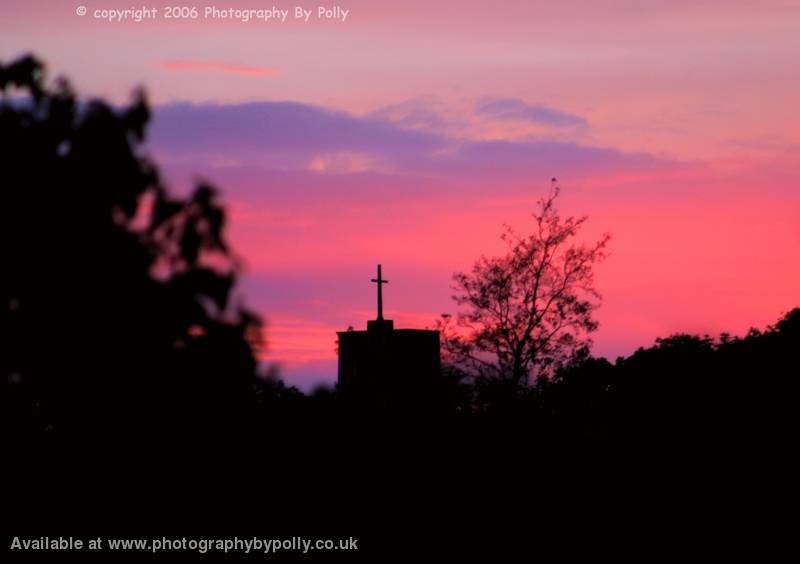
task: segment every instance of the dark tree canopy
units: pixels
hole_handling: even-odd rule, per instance
[[[693,445],[705,449],[734,447],[738,452],[757,445],[777,444],[794,435],[800,366],[800,309],[794,308],[782,316],[777,323],[762,330],[752,329],[742,337],[677,334],[656,340],[655,346],[640,349],[613,364],[603,359],[586,358],[578,359],[561,369],[552,380],[541,383],[533,393],[537,400],[531,403],[551,424],[551,429],[568,430],[625,444],[658,445],[667,442],[686,448]]]
[[[141,149],[151,112],[141,92],[129,107],[119,109],[100,101],[79,102],[66,82],[59,79],[52,88],[45,79],[43,65],[30,56],[0,67],[0,221],[3,269],[0,303],[3,351],[0,368],[8,378],[14,428],[17,432],[124,431],[189,431],[200,426],[222,428],[246,412],[252,395],[261,324],[255,315],[229,302],[239,267],[224,238],[225,215],[211,186],[200,184],[189,197],[172,196],[160,180],[157,168]]]

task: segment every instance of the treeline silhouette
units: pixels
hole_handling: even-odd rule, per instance
[[[40,61],[27,57],[0,67],[0,243],[4,262],[0,301],[0,368],[7,377],[7,517],[15,527],[26,526],[126,523],[128,527],[211,526],[277,526],[291,534],[336,523],[346,532],[392,538],[392,550],[409,551],[413,545],[398,546],[397,534],[412,522],[418,544],[446,545],[452,556],[477,515],[498,515],[492,527],[530,535],[531,520],[517,521],[505,507],[535,496],[539,526],[557,524],[575,498],[605,492],[613,475],[599,460],[648,452],[661,457],[723,448],[731,450],[791,442],[796,409],[800,343],[800,309],[792,309],[771,326],[742,337],[673,335],[614,363],[590,356],[584,347],[550,377],[522,384],[518,373],[471,379],[456,366],[446,367],[441,378],[417,394],[430,398],[424,411],[404,404],[388,411],[349,410],[331,389],[306,395],[263,373],[256,362],[263,331],[258,317],[232,298],[240,266],[224,237],[225,215],[212,187],[201,183],[188,197],[170,193],[142,148],[150,112],[142,94],[126,109],[99,101],[79,102],[65,80],[48,87]],[[636,484],[646,472],[625,479]]]
[[[797,376],[800,372],[800,309],[794,308],[766,330],[752,329],[743,337],[677,334],[656,340],[655,346],[640,349],[628,357],[620,357],[614,362],[585,355],[576,357],[551,379],[542,379],[526,390],[509,390],[493,382],[478,387],[477,396],[483,409],[526,419],[546,432],[569,434],[600,441],[621,441],[629,444],[644,441],[713,445],[741,443],[750,440],[770,441],[785,434],[789,427],[798,393]]]
[[[618,357],[614,362],[589,355],[586,348],[550,378],[539,378],[531,385],[522,385],[511,375],[469,380],[456,366],[444,366],[441,380],[422,392],[435,398],[435,410],[426,415],[468,425],[506,425],[529,434],[533,440],[570,438],[605,445],[614,443],[633,444],[642,441],[694,444],[732,444],[747,441],[773,441],[792,428],[800,370],[800,308],[794,308],[764,330],[752,328],[743,337],[679,334],[657,339],[653,346],[640,348],[628,357]],[[261,380],[255,385],[264,416],[329,420],[343,414],[334,389],[321,388],[307,395],[277,380]],[[416,419],[423,415],[412,406],[405,412],[391,412],[405,424],[410,412]]]

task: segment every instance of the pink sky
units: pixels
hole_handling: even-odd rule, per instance
[[[604,298],[594,352],[614,357],[675,331],[744,333],[750,326],[763,326],[800,301],[800,74],[800,1],[617,1],[503,2],[344,1],[338,4],[350,11],[347,21],[298,23],[173,22],[109,23],[91,17],[98,8],[130,8],[130,1],[84,0],[65,2],[6,0],[0,10],[0,61],[31,50],[49,62],[54,72],[67,74],[82,93],[123,102],[136,85],[145,85],[156,108],[150,148],[180,190],[199,175],[220,184],[230,205],[232,242],[249,265],[241,293],[268,319],[268,358],[281,363],[288,380],[303,385],[335,377],[334,331],[361,325],[373,314],[374,291],[369,282],[377,262],[385,264],[387,310],[401,326],[423,327],[454,306],[449,302],[451,273],[468,268],[475,257],[500,250],[498,237],[505,222],[521,228],[552,175],[561,179],[563,212],[590,216],[586,236],[612,233],[611,256],[598,270],[597,284]],[[216,1],[217,6],[316,7],[319,2]],[[80,3],[89,8],[87,17],[74,14]]]

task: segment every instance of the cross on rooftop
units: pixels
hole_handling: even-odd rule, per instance
[[[383,321],[383,310],[382,289],[382,285],[389,282],[386,280],[382,279],[382,273],[381,266],[379,263],[377,266],[377,279],[371,279],[371,282],[377,284],[377,297],[378,309],[377,320]]]

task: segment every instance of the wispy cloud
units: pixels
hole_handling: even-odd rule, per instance
[[[483,98],[476,104],[475,114],[495,119],[525,121],[551,127],[582,127],[587,125],[586,120],[579,116],[563,112],[559,110],[542,105],[530,104],[520,99],[514,98]]]
[[[280,74],[280,69],[272,67],[258,67],[243,65],[220,63],[188,61],[170,60],[158,62],[158,66],[163,69],[170,71],[182,72],[187,71],[218,72],[241,75],[258,77],[275,76]]]
[[[450,107],[437,97],[431,96],[421,96],[384,106],[370,113],[367,117],[389,122],[403,128],[414,129],[443,133],[445,132],[456,133],[462,132],[469,124],[468,117]]]

